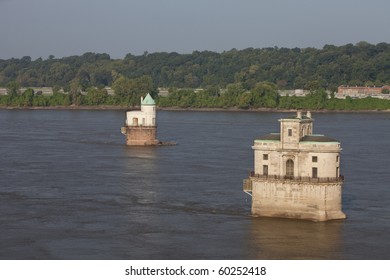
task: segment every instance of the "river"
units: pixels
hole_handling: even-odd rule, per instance
[[[345,177],[343,192],[343,210],[347,216],[346,220],[315,223],[306,221],[250,217],[250,197],[242,192],[242,181],[253,168],[253,153],[251,146],[255,137],[280,130],[278,119],[289,114],[276,112],[211,112],[158,111],[158,139],[165,141],[175,141],[179,145],[162,147],[127,147],[119,128],[124,124],[125,112],[116,110],[0,110],[0,259],[390,259],[390,244],[387,239],[390,228],[390,175],[389,171],[390,113],[314,113],[314,133],[321,133],[340,140],[342,144],[341,172]]]

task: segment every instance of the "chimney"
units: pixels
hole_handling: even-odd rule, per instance
[[[306,116],[309,118],[311,118],[311,112],[309,111],[308,110]]]
[[[297,118],[300,119],[302,118],[302,112],[301,111],[297,111]]]

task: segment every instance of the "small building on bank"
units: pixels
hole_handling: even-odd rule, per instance
[[[126,137],[126,144],[130,146],[140,146],[157,145],[161,144],[159,140],[157,140],[156,108],[155,102],[148,92],[145,98],[141,97],[141,110],[133,111],[127,111],[126,116],[125,126],[120,130]]]
[[[339,141],[319,134],[313,134],[313,121],[310,111],[305,116],[299,111],[296,116],[280,119],[280,133],[272,133],[255,139],[252,148],[254,152],[254,170],[250,174],[249,178],[244,180],[243,190],[252,196],[252,215],[257,216],[289,218],[323,221],[337,219],[345,219],[346,215],[342,211],[342,190],[343,178],[340,174],[340,153],[341,149]]]

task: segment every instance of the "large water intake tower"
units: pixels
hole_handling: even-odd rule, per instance
[[[253,147],[254,153],[254,170],[250,174],[249,178],[244,180],[244,191],[252,196],[252,215],[260,216],[304,219],[318,221],[323,221],[337,219],[345,219],[346,215],[342,211],[342,190],[343,178],[340,174],[340,141],[318,134],[313,134],[313,120],[309,111],[305,116],[299,111],[296,116],[280,119],[280,133],[272,133],[255,139]]]

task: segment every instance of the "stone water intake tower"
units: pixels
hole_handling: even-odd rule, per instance
[[[346,215],[342,211],[342,190],[343,178],[340,174],[340,153],[341,149],[339,141],[319,134],[313,134],[313,121],[310,111],[305,115],[298,111],[296,116],[280,119],[280,133],[272,133],[255,139],[252,148],[254,152],[254,170],[250,173],[249,178],[244,180],[243,190],[252,196],[251,215],[258,216],[288,218],[322,221],[338,219],[345,219]]]
[[[145,98],[141,97],[141,111],[127,111],[126,116],[125,126],[121,128],[121,132],[126,136],[126,144],[130,146],[140,146],[161,145],[160,141],[156,137],[157,132],[156,117],[156,106],[155,102],[148,92]]]

